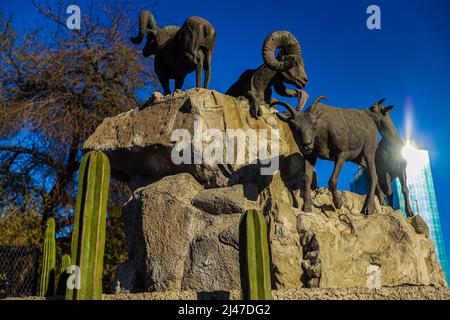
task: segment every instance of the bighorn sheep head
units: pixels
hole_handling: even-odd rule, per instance
[[[318,96],[313,102],[306,112],[301,109],[297,111],[289,104],[281,101],[274,101],[270,106],[280,105],[285,107],[289,113],[287,114],[276,113],[279,119],[289,124],[293,134],[297,136],[300,140],[300,148],[302,153],[306,155],[311,154],[314,148],[314,144],[316,135],[316,130],[318,123],[318,119],[323,109],[317,105],[319,101],[323,99],[326,100],[326,96]]]
[[[169,27],[163,28],[158,28],[156,21],[153,15],[150,11],[143,11],[140,13],[139,24],[139,32],[137,37],[131,38],[131,41],[136,44],[140,44],[143,40],[144,36],[147,35],[147,40],[143,50],[143,55],[147,57],[151,55],[154,55],[161,50],[165,46],[167,42],[172,36],[175,31],[173,25],[171,30]]]
[[[394,108],[393,104],[383,108],[383,103],[386,99],[383,98],[369,107],[369,113],[370,117],[374,120],[376,124],[378,129],[383,136],[388,135],[393,138],[397,138],[397,131],[393,122],[389,114],[389,112]]]
[[[270,34],[266,39],[263,45],[262,53],[265,64],[271,69],[280,73],[280,75],[283,81],[292,85],[300,89],[304,87],[308,81],[308,80],[304,66],[304,62],[301,56],[301,48],[297,39],[288,31],[277,31]],[[279,54],[275,58],[275,51],[279,48]]]

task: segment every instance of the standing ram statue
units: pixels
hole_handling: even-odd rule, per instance
[[[278,94],[285,97],[295,97],[299,96],[303,104],[307,97],[307,93],[299,90],[307,84],[308,80],[304,66],[304,62],[301,55],[301,48],[297,39],[289,31],[275,31],[268,36],[263,44],[262,53],[264,64],[256,69],[251,69],[244,71],[238,80],[227,90],[226,94],[236,97],[246,97],[250,103],[250,112],[253,117],[257,117],[261,115],[260,105],[265,104],[269,105],[272,101],[272,86]],[[298,90],[289,89],[285,86],[285,83],[292,85]],[[277,48],[280,52],[275,56]]]
[[[384,98],[370,107],[371,112],[370,115],[374,120],[381,134],[381,139],[376,150],[375,159],[378,182],[377,191],[380,203],[384,205],[386,200],[386,195],[388,198],[388,204],[393,207],[393,193],[391,183],[397,178],[399,178],[402,192],[405,202],[405,210],[408,217],[414,217],[409,197],[409,189],[407,183],[407,176],[406,172],[407,162],[402,156],[401,151],[406,144],[401,138],[391,118],[389,112],[395,107],[392,105],[385,107],[381,104],[386,100]]]
[[[372,214],[376,211],[375,200],[375,193],[378,182],[375,161],[375,155],[377,147],[379,134],[376,122],[373,118],[372,109],[361,109],[339,108],[326,105],[318,102],[325,97],[321,96],[314,100],[312,104],[306,111],[296,110],[288,104],[280,101],[274,102],[270,106],[279,105],[284,106],[289,114],[276,113],[279,119],[288,123],[294,138],[305,160],[305,169],[304,178],[305,186],[303,212],[311,212],[312,208],[311,187],[314,169],[317,159],[330,160],[334,162],[334,169],[329,181],[329,188],[331,192],[335,208],[341,208],[343,202],[340,195],[337,191],[338,178],[345,162],[349,161],[362,166],[366,168],[369,187],[369,193],[362,211],[366,214]]]
[[[140,44],[143,40],[146,34],[147,40],[143,50],[143,55],[146,57],[154,55],[154,69],[162,86],[165,95],[170,94],[169,80],[175,79],[175,89],[182,89],[186,75],[196,70],[196,86],[201,88],[202,76],[202,71],[205,71],[204,89],[208,87],[211,75],[211,62],[213,51],[215,46],[216,32],[213,26],[206,20],[200,17],[193,16],[187,19],[181,27],[172,25],[159,28],[153,15],[148,11],[142,11],[139,20],[139,33],[137,37],[131,38],[131,41],[136,44]]]

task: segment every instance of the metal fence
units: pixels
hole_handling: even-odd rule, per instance
[[[32,247],[10,247],[0,246],[0,298],[11,296],[27,296],[36,294],[37,282],[38,249]]]

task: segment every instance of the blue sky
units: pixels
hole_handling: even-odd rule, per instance
[[[412,137],[422,146],[429,150],[443,229],[448,253],[450,249],[450,203],[447,192],[450,174],[449,158],[450,120],[450,28],[449,20],[450,0],[391,0],[387,1],[331,0],[302,1],[298,0],[273,1],[265,0],[223,0],[213,1],[189,0],[161,0],[155,7],[159,25],[180,24],[189,16],[198,15],[208,19],[217,30],[217,42],[213,62],[211,88],[223,92],[237,79],[244,69],[258,67],[262,62],[261,47],[266,35],[275,30],[290,30],[301,42],[306,68],[310,81],[306,89],[312,97],[325,94],[333,106],[366,108],[382,97],[387,98],[387,102],[396,106],[391,114],[402,136],[404,136],[406,101],[410,102],[413,121]],[[1,0],[0,7],[5,13],[13,13],[18,26],[32,26],[38,16],[29,0]],[[373,3],[381,7],[382,30],[367,30],[366,25],[366,8]],[[339,189],[348,189],[356,166],[347,163],[339,181]],[[320,184],[325,186],[332,170],[332,164],[321,160],[317,166]],[[185,88],[194,86],[194,73],[185,84]],[[69,3],[80,3],[82,12],[88,1],[74,1]],[[99,0],[93,0],[94,3],[103,3]],[[141,3],[144,1],[127,1]]]

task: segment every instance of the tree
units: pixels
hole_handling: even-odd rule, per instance
[[[15,212],[14,208],[9,208],[9,213],[0,218],[0,246],[29,246],[40,247],[43,241],[43,234],[41,231],[41,216],[28,209],[26,213],[22,213]]]
[[[54,217],[57,223],[57,235],[62,246],[68,248],[77,186],[77,172],[82,155],[80,146],[104,118],[138,107],[141,103],[138,93],[143,92],[142,96],[149,96],[149,90],[157,87],[151,61],[143,60],[142,53],[130,44],[129,37],[135,30],[130,30],[131,25],[128,13],[140,10],[113,2],[105,7],[91,9],[89,14],[83,13],[80,30],[69,30],[66,26],[66,8],[60,1],[53,7],[47,2],[34,4],[46,23],[35,30],[19,33],[14,29],[11,19],[6,19],[0,11],[0,186],[1,197],[0,209],[4,212],[13,207],[16,215],[33,206],[39,215],[42,229],[48,217]],[[124,201],[128,195],[126,186],[114,181],[111,187],[111,208]],[[116,262],[124,256],[123,251],[114,257],[106,258],[105,264]],[[120,235],[124,233],[109,227],[110,235]],[[117,251],[124,249],[123,236]],[[112,216],[117,218],[117,210]]]

